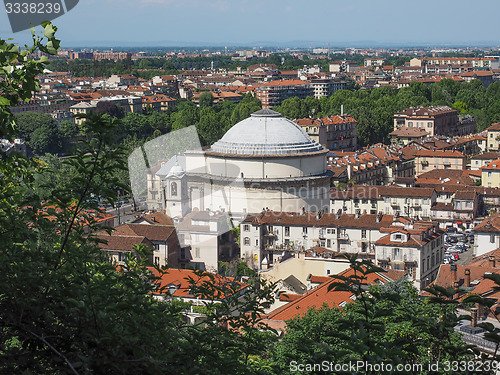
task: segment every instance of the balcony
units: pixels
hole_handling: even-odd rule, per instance
[[[349,239],[349,235],[346,233],[338,233],[337,238],[339,240],[348,241]]]
[[[397,200],[392,200],[391,202],[391,206],[397,206],[395,207],[399,206],[399,204]]]
[[[269,237],[277,237],[277,233],[274,231],[267,231],[264,235],[264,236]]]

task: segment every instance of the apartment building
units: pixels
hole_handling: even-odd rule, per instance
[[[309,82],[298,80],[288,80],[274,81],[263,83],[257,88],[256,93],[257,98],[262,101],[262,109],[278,106],[286,99],[296,97],[303,99],[314,94],[313,88]]]
[[[483,187],[496,188],[500,187],[500,158],[491,162],[485,166],[481,168],[481,184]]]
[[[323,78],[314,78],[309,80],[313,90],[313,94],[315,98],[319,99],[323,97],[329,97],[339,90],[343,90],[347,88],[347,82],[339,78],[329,78],[325,77]]]
[[[500,248],[500,214],[496,213],[486,218],[479,224],[475,226],[472,230],[475,236],[475,242],[477,245],[476,252],[475,256],[479,256],[489,252]]]
[[[374,243],[380,236],[379,229],[390,224],[394,218],[390,215],[374,214],[369,215],[334,213],[314,213],[308,212],[300,213],[265,211],[260,214],[247,217],[241,224],[241,253],[244,258],[257,269],[265,269],[278,261],[282,261],[286,253],[294,253],[317,247],[335,252],[342,252],[357,253],[366,258],[374,258]]]
[[[430,219],[432,205],[436,202],[437,194],[433,188],[408,188],[395,185],[387,186],[358,186],[354,185],[346,191],[341,191],[335,190],[331,192],[330,208],[330,212],[336,212],[340,211],[347,214],[351,214],[382,213],[386,215],[402,216],[406,216],[413,219]]]
[[[420,57],[418,58],[414,58],[410,60],[410,66],[442,65],[461,66],[465,66],[469,65],[473,68],[484,68],[499,69],[499,60],[494,57],[477,58],[469,57]]]
[[[441,169],[445,170],[449,169],[460,170],[465,170],[467,163],[467,156],[458,151],[446,150],[428,150],[422,149],[416,153],[415,164],[415,174],[417,177],[423,173],[436,169]]]
[[[294,120],[300,127],[314,140],[330,150],[337,150],[354,151],[357,147],[357,121],[353,118],[349,116],[332,116],[334,115],[320,118],[306,118]]]
[[[460,121],[456,110],[446,106],[432,106],[430,107],[409,108],[394,114],[394,131],[404,128],[420,128],[427,132],[430,136],[441,135],[449,136],[469,134],[475,132],[475,121],[470,121],[467,117]]]
[[[141,223],[133,223],[121,225],[115,228],[115,231],[110,234],[102,232],[98,235],[99,239],[104,240],[106,243],[100,243],[99,247],[109,255],[110,260],[114,263],[123,265],[126,257],[135,252],[133,247],[142,245],[151,250],[151,254],[148,257],[150,261],[159,266],[163,267],[168,265],[173,266],[177,265],[179,250],[179,245],[173,224],[168,225],[152,222],[144,221]]]
[[[500,151],[500,123],[495,123],[486,129],[487,131],[487,138],[486,142],[488,151]]]
[[[432,222],[418,221],[414,222],[400,217],[400,220],[393,222],[391,226],[379,230],[385,235],[375,242],[375,257],[377,264],[384,268],[398,270],[404,270],[417,288],[422,289],[428,286],[436,277],[444,255],[444,234],[439,228],[438,223]]]
[[[481,168],[486,166],[495,160],[500,159],[500,152],[490,151],[492,152],[486,152],[479,154],[470,157],[470,169],[473,170],[481,170]]]

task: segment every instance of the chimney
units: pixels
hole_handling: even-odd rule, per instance
[[[478,319],[478,308],[474,307],[472,308],[471,309],[471,327],[477,327]]]
[[[316,215],[316,220],[320,220],[322,216],[322,210],[319,210]]]
[[[489,267],[495,268],[496,264],[495,256],[492,253],[489,257]]]
[[[457,280],[457,266],[456,264],[452,264],[451,266],[450,264],[451,278],[452,286],[455,287],[454,282],[458,281]]]
[[[465,269],[465,287],[470,287],[470,269]]]

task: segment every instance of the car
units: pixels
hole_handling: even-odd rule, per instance
[[[451,253],[451,256],[455,259],[453,260],[458,260],[460,259],[458,253]]]
[[[457,233],[457,228],[450,226],[446,228],[446,232],[450,234],[453,233]]]

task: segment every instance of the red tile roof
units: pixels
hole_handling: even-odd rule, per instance
[[[237,281],[233,278],[226,277],[216,274],[210,274],[205,272],[202,276],[198,276],[194,270],[186,269],[178,269],[170,268],[163,273],[159,273],[155,268],[149,268],[149,269],[153,275],[160,278],[160,288],[167,288],[170,286],[175,286],[175,290],[172,295],[175,297],[184,298],[205,298],[209,296],[205,295],[193,295],[191,291],[192,285],[189,280],[190,278],[194,281],[194,285],[200,287],[204,286],[207,283],[215,283],[215,285],[221,288],[233,288],[237,291],[240,291],[249,285]],[[223,299],[228,296],[225,294],[220,294],[217,299]]]

